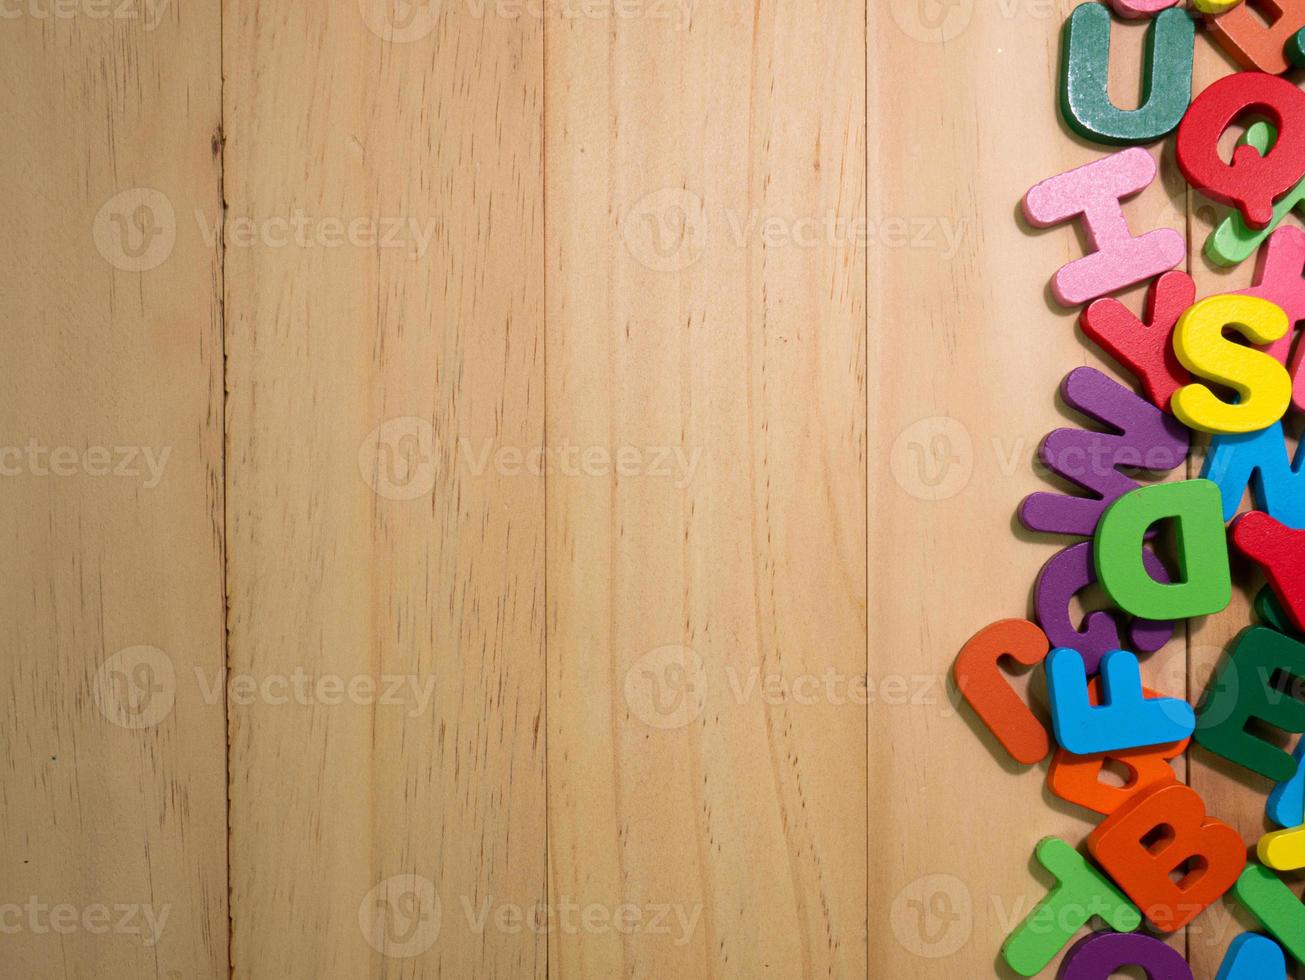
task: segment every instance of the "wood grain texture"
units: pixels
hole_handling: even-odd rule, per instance
[[[196,231],[195,214],[213,222],[219,210],[220,67],[217,2],[201,2],[100,20],[79,8],[71,18],[39,18],[26,7],[5,13],[1,65],[6,152],[0,156],[0,209],[7,246],[0,279],[8,369],[0,400],[0,541],[0,607],[8,634],[2,668],[4,753],[0,797],[0,900],[5,916],[0,972],[11,977],[222,977],[227,973],[224,705],[205,698],[195,674],[216,675],[222,665],[222,362],[218,250]]]
[[[954,253],[907,245],[871,253],[869,326],[870,678],[909,678],[925,696],[870,710],[869,897],[872,977],[1013,976],[999,957],[1001,943],[1053,883],[1031,857],[1038,839],[1052,834],[1079,846],[1099,818],[1051,796],[1045,787],[1047,762],[1025,770],[999,758],[1000,749],[968,707],[957,710],[946,672],[967,637],[997,619],[1029,615],[1032,587],[1042,563],[1068,540],[1020,531],[1012,515],[1028,492],[1069,487],[1038,478],[1036,449],[1047,431],[1085,421],[1058,401],[1059,380],[1080,364],[1115,372],[1080,336],[1074,310],[1057,306],[1046,285],[1058,267],[1082,254],[1082,238],[1071,225],[1033,232],[1018,217],[1019,200],[1033,184],[1111,152],[1071,136],[1056,108],[1060,31],[1067,10],[1040,4],[957,4],[938,8],[898,0],[870,7],[869,214],[938,225],[949,221],[960,242]],[[1135,230],[1185,226],[1183,183],[1170,166],[1168,187],[1158,181],[1124,207]],[[1141,45],[1138,27],[1117,28],[1111,83],[1121,105],[1138,89]],[[1143,674],[1161,691],[1185,694],[1185,652],[1181,636],[1146,661]],[[1046,704],[1040,677],[1032,696]],[[1124,297],[1138,309],[1140,295]]]
[[[560,977],[865,976],[865,709],[849,691],[865,673],[864,418],[865,255],[855,236],[864,215],[864,20],[856,4],[696,4],[688,21],[646,18],[550,22],[548,44],[548,432],[550,445],[584,446],[597,459],[670,450],[687,461],[668,474],[645,467],[558,474],[548,480],[548,578],[550,894],[554,902],[641,909],[649,929],[551,934],[550,974]],[[670,905],[671,927],[652,929],[648,911]]]
[[[543,477],[511,459],[543,444],[542,23],[454,6],[410,9],[405,19],[387,5],[231,1],[225,13],[229,406],[230,658],[233,676],[274,683],[301,671],[332,686],[279,704],[283,691],[231,699],[233,968],[237,977],[543,976],[544,937],[499,915],[503,907],[529,914],[545,894]],[[283,219],[305,218],[307,244],[276,245]]]
[[[1027,615],[1038,568],[1069,541],[1019,531],[1013,512],[1031,490],[1069,489],[1034,463],[1047,431],[1084,422],[1056,396],[1063,375],[1085,363],[1127,382],[1049,295],[1048,279],[1084,248],[1073,226],[1033,231],[1017,215],[1031,185],[1112,151],[1072,136],[1056,106],[1061,27],[1077,0],[890,0],[865,4],[658,0],[353,0],[325,5],[259,0],[147,5],[136,18],[7,16],[1,22],[8,150],[0,165],[12,260],[0,274],[14,372],[0,399],[0,488],[4,493],[0,610],[13,627],[6,682],[0,905],[147,906],[162,935],[29,928],[0,936],[0,977],[202,977],[909,978],[1007,976],[999,946],[1052,883],[1031,856],[1047,834],[1080,845],[1099,818],[1047,793],[1046,768],[1007,765],[946,678],[962,642],[995,619]],[[1186,232],[1200,296],[1249,284],[1253,263],[1217,271],[1199,253],[1218,210],[1186,189],[1164,140],[1161,179],[1124,207],[1135,233],[1166,226]],[[1251,613],[1245,594],[1143,663],[1151,687],[1194,697]],[[1197,750],[1179,773],[1252,843],[1264,829],[1264,785]],[[1208,977],[1247,920],[1225,902],[1170,939]],[[1114,22],[1111,89],[1121,106],[1138,96],[1144,24]],[[1197,37],[1196,88],[1233,69],[1204,37]]]

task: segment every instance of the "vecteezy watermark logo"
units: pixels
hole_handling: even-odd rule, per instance
[[[693,480],[703,455],[703,447],[621,445],[613,448],[605,445],[578,445],[565,440],[552,445],[518,446],[500,446],[487,439],[476,445],[466,438],[458,439],[456,457],[459,466],[479,478],[490,470],[504,477],[559,475],[570,478],[576,477],[636,479],[641,478],[668,480],[678,490],[686,489]]]
[[[941,216],[851,215],[832,210],[822,214],[797,215],[767,214],[756,207],[745,212],[726,208],[723,215],[730,242],[735,248],[744,249],[755,244],[768,250],[793,249],[827,249],[865,251],[872,249],[911,250],[936,252],[944,261],[951,261],[958,254],[967,234],[967,220]]]
[[[360,447],[358,461],[361,474],[369,487],[384,499],[399,501],[414,500],[430,493],[434,487],[438,466],[434,428],[430,420],[414,417],[400,417],[385,421],[368,435]]]
[[[29,934],[34,935],[71,935],[81,932],[97,935],[137,936],[145,947],[154,947],[161,939],[172,909],[171,903],[156,907],[150,904],[124,903],[112,904],[94,903],[81,907],[66,903],[52,905],[35,896],[29,896],[25,903],[10,902],[0,905],[0,934],[7,935]]]
[[[170,0],[0,0],[0,19],[19,19],[25,17],[40,20],[70,20],[76,18],[95,20],[141,20],[145,32],[151,32],[159,26]]]
[[[480,936],[490,931],[513,936],[528,931],[536,935],[564,934],[569,936],[610,934],[667,937],[676,948],[689,944],[697,929],[703,909],[702,903],[689,906],[668,903],[622,904],[611,906],[593,902],[583,904],[564,895],[558,901],[525,906],[510,902],[497,902],[491,895],[482,899],[478,907],[465,895],[460,900],[469,933]]]
[[[151,646],[133,646],[120,651],[103,662],[97,672],[93,689],[94,700],[102,714],[112,723],[126,729],[139,730],[156,726],[170,714],[175,701],[176,679],[173,663],[164,651]]]
[[[442,0],[357,0],[364,23],[373,34],[387,42],[408,43],[421,40],[430,35],[434,29],[439,16]]]
[[[444,460],[438,459],[434,428],[427,420],[408,417],[391,420],[369,434],[360,446],[359,465],[365,482],[386,499],[415,499],[431,492],[437,474],[446,465],[479,480],[491,472],[505,478],[534,478],[554,475],[569,478],[665,480],[678,491],[687,488],[693,481],[703,458],[703,448],[678,445],[580,445],[564,440],[554,444],[502,445],[491,439],[475,441],[463,436],[451,442]]]
[[[898,485],[915,499],[934,501],[946,500],[959,494],[968,484],[973,472],[974,460],[973,442],[967,429],[957,419],[940,416],[922,419],[903,430],[892,447],[890,458],[891,471]]]
[[[934,215],[869,215],[837,209],[808,213],[767,210],[757,207],[711,207],[696,193],[676,186],[647,194],[625,213],[620,228],[628,251],[641,264],[656,272],[680,272],[700,260],[710,240],[720,249],[817,250],[864,252],[872,249],[928,251],[949,262],[957,257],[969,235],[968,219]]]
[[[102,257],[117,269],[132,272],[144,272],[156,268],[169,258],[176,241],[177,229],[175,212],[171,202],[163,193],[150,188],[133,188],[116,194],[101,207],[93,222],[93,239]]]
[[[890,12],[898,27],[911,38],[924,43],[943,43],[954,39],[968,27],[974,12],[974,0],[889,0]]]
[[[400,874],[382,881],[364,897],[359,907],[359,926],[369,945],[384,956],[394,958],[409,958],[417,956],[429,949],[436,941],[440,933],[442,918],[442,906],[433,882],[425,877],[412,874]]]
[[[413,216],[359,216],[351,218],[313,215],[298,207],[286,214],[256,219],[249,216],[226,216],[223,220],[211,219],[199,208],[193,213],[199,234],[207,249],[215,248],[221,236],[227,248],[338,248],[349,247],[367,250],[404,250],[411,259],[423,259],[438,230],[438,221],[434,219],[421,220]]]
[[[123,446],[90,446],[83,449],[71,446],[48,446],[33,436],[25,446],[0,446],[0,477],[67,478],[82,475],[97,478],[111,477],[139,480],[145,490],[159,486],[173,447]]]
[[[890,910],[890,924],[897,941],[912,954],[924,958],[939,958],[952,955],[968,942],[973,928],[973,909],[971,893],[964,882],[954,876],[945,874],[929,874],[910,882],[895,897]]]
[[[705,707],[707,691],[707,677],[702,659],[694,650],[678,645],[668,645],[653,649],[638,658],[625,675],[624,692],[627,705],[634,716],[651,727],[666,730],[685,727],[700,717]]]
[[[698,261],[705,252],[708,240],[708,222],[704,200],[698,195],[684,188],[665,188],[646,195],[627,210],[621,221],[621,233],[628,251],[642,265],[656,272],[677,272],[686,269]]]
[[[229,674],[225,668],[215,674],[197,666],[192,669],[203,703],[212,706],[221,705],[224,694],[230,705],[243,707],[258,704],[270,706],[331,707],[343,705],[405,708],[407,717],[418,717],[427,711],[435,695],[436,679],[432,676],[392,674],[356,674],[349,676],[334,673],[314,674],[299,665],[289,672],[257,676],[249,673]]]

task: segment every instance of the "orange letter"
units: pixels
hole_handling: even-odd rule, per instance
[[[1036,764],[1048,755],[1051,745],[1047,730],[1010,685],[998,665],[1002,657],[1009,656],[1025,666],[1031,667],[1043,662],[1049,650],[1049,643],[1044,633],[1034,624],[1024,620],[1009,619],[997,622],[983,629],[965,644],[954,663],[953,675],[958,690],[1013,758],[1026,765]]]
[[[1056,796],[1104,815],[1112,813],[1133,796],[1177,779],[1168,761],[1185,752],[1190,740],[1188,739],[1172,745],[1085,756],[1073,754],[1063,749],[1057,749],[1048,773],[1048,788]],[[1129,781],[1122,787],[1107,786],[1100,781],[1100,774],[1107,761],[1117,762],[1129,771]],[[1099,675],[1089,681],[1089,698],[1092,705],[1100,705],[1101,681]],[[1163,697],[1157,691],[1143,687],[1144,698]]]
[[[1237,831],[1221,821],[1208,819],[1202,799],[1189,786],[1174,782],[1134,796],[1099,825],[1087,839],[1090,853],[1157,928],[1168,933],[1183,927],[1234,885],[1246,863],[1246,847]],[[1176,883],[1170,876],[1190,861],[1191,866]]]

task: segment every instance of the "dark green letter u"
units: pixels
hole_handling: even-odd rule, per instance
[[[1135,110],[1118,110],[1109,99],[1108,86],[1111,16],[1104,4],[1089,1],[1076,7],[1066,25],[1063,34],[1060,102],[1066,123],[1082,137],[1101,143],[1124,145],[1152,142],[1173,130],[1184,116],[1191,100],[1195,28],[1191,15],[1180,9],[1170,7],[1155,17],[1148,28],[1141,105]]]

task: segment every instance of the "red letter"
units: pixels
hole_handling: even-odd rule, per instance
[[[1284,78],[1253,72],[1243,72],[1226,76],[1210,85],[1194,99],[1177,132],[1177,161],[1188,181],[1212,199],[1237,207],[1249,227],[1262,229],[1271,224],[1274,200],[1293,187],[1305,173],[1305,93]],[[1255,111],[1265,114],[1279,135],[1268,154],[1262,157],[1251,145],[1237,146],[1230,165],[1224,162],[1219,151],[1219,138],[1234,121]]]
[[[1189,786],[1174,782],[1135,796],[1104,820],[1088,838],[1088,848],[1097,861],[1158,929],[1169,933],[1183,927],[1234,885],[1246,863],[1246,847],[1237,831],[1221,821],[1208,819],[1202,799]],[[1176,884],[1169,875],[1191,860],[1192,866]]]
[[[1185,272],[1169,271],[1158,277],[1148,290],[1144,323],[1115,298],[1099,298],[1085,309],[1080,320],[1084,333],[1139,380],[1149,400],[1161,410],[1168,411],[1170,399],[1176,390],[1190,382],[1190,375],[1177,358],[1171,340],[1176,321],[1195,302],[1195,282]]]
[[[1246,514],[1236,520],[1233,526],[1233,539],[1239,550],[1263,567],[1271,586],[1298,630],[1305,630],[1305,531],[1289,528],[1264,512],[1256,511]]]

